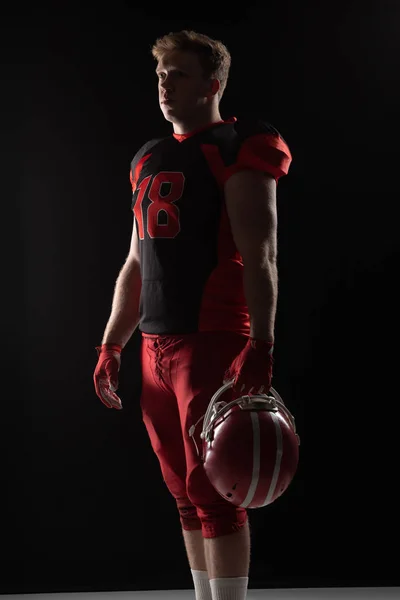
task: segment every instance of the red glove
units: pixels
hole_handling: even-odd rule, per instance
[[[102,402],[109,408],[115,408],[118,410],[122,410],[122,404],[120,398],[114,393],[118,388],[118,375],[120,367],[122,346],[116,344],[109,343],[96,347],[98,358],[98,362],[93,376],[96,393]]]
[[[266,341],[253,338],[249,338],[247,344],[240,354],[236,357],[225,374],[223,384],[234,379],[234,384],[232,390],[232,399],[243,395],[260,394],[267,394],[271,388],[274,344]]]

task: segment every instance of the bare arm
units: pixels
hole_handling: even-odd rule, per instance
[[[278,293],[278,274],[276,264],[268,262],[262,265],[256,263],[244,265],[243,277],[244,283],[244,292],[249,310],[251,324],[250,327],[250,336],[253,338],[263,340],[270,342],[274,342],[274,333],[277,303]]]
[[[136,228],[134,220],[132,234],[131,245],[129,253],[125,263],[120,272],[116,282],[112,304],[111,314],[104,333],[102,343],[116,343],[124,347],[132,336],[139,323],[139,307],[141,288],[142,283],[141,279],[139,247]]]
[[[242,257],[244,266],[243,275],[244,292],[249,310],[251,325],[250,336],[255,338],[273,342],[278,293],[277,250],[277,221],[276,198],[276,183],[273,177],[266,173],[246,170],[235,174],[225,183],[225,199],[233,236],[238,251]]]

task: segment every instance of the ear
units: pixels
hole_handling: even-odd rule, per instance
[[[215,96],[218,92],[220,88],[220,83],[218,79],[212,79],[212,85],[211,90],[207,95],[208,97]]]

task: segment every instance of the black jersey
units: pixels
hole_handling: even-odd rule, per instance
[[[241,121],[234,117],[184,135],[176,134],[160,139],[152,140],[143,145],[132,160],[130,175],[133,193],[132,203],[139,240],[141,275],[142,280],[139,330],[145,333],[164,335],[182,334],[203,331],[228,330],[250,335],[250,318],[243,287],[243,261],[234,243],[224,199],[224,185],[231,175],[243,169],[255,169],[270,173],[277,180],[288,172],[292,157],[287,144],[273,126],[263,121]]]

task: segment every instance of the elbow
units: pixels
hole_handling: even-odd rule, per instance
[[[246,253],[242,255],[242,259],[244,267],[255,269],[259,268],[262,269],[277,269],[277,252],[273,250],[267,250],[263,249],[257,252]]]

